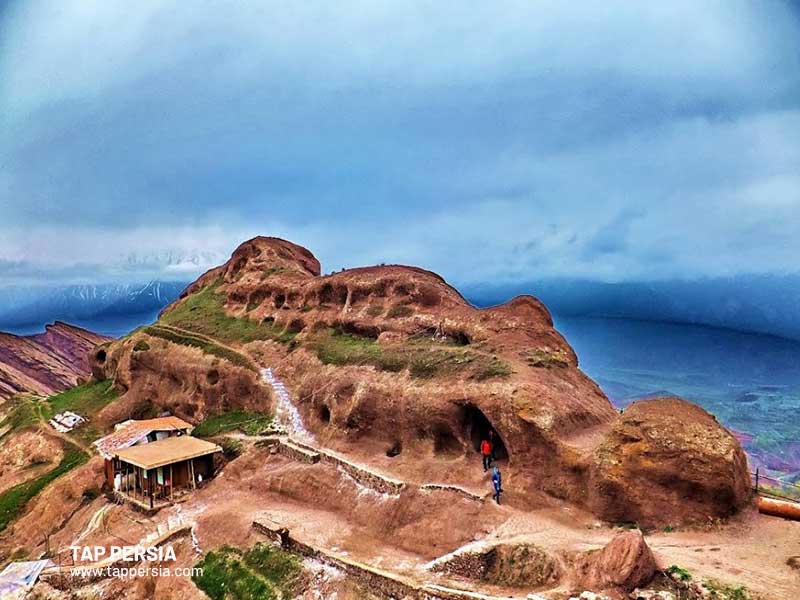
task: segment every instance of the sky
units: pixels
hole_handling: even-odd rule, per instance
[[[376,263],[418,264],[461,283],[563,277],[618,281],[797,273],[800,253],[800,7],[791,1],[551,2],[205,2],[85,0],[9,1],[0,7],[0,285],[186,279],[225,260],[240,242],[256,235],[282,236],[310,248],[321,260],[324,271]]]

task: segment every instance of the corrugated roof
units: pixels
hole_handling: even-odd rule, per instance
[[[9,563],[0,574],[0,597],[2,597],[2,592],[4,584],[9,584],[30,587],[35,583],[44,568],[54,567],[55,563],[51,560],[45,559],[34,561],[24,561]]]
[[[150,469],[222,451],[218,445],[191,436],[185,435],[183,436],[175,436],[149,443],[119,450],[114,453],[119,459],[144,469]]]
[[[117,450],[129,447],[153,432],[166,431],[183,431],[187,429],[190,433],[194,426],[177,417],[169,416],[151,419],[127,422],[114,432],[94,442],[100,454],[106,459],[110,459]]]

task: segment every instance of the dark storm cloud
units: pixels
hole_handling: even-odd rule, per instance
[[[74,263],[89,264],[95,277],[192,273],[224,258],[240,240],[259,233],[289,237],[312,248],[330,269],[372,262],[417,262],[457,280],[528,278],[555,275],[618,279],[793,271],[800,246],[800,32],[797,15],[787,3],[605,3],[599,7],[551,2],[486,5],[318,3],[188,3],[151,0],[136,4],[78,0],[71,2],[19,2],[8,5],[0,23],[0,260],[26,263],[29,277],[74,278]]]

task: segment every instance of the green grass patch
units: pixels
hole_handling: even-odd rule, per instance
[[[537,368],[565,368],[569,366],[569,364],[565,356],[560,352],[551,352],[538,349],[535,350],[528,356],[527,361],[530,366]]]
[[[393,305],[389,310],[386,315],[387,319],[408,317],[413,314],[413,310],[411,307],[404,305]]]
[[[155,325],[145,328],[144,332],[151,336],[160,338],[176,344],[198,348],[204,352],[228,361],[238,366],[256,371],[256,368],[248,358],[242,354],[233,350],[219,345],[202,338],[159,327]]]
[[[193,430],[193,434],[200,437],[209,437],[236,430],[240,431],[248,435],[258,435],[269,429],[272,423],[272,416],[262,413],[238,410],[209,416]]]
[[[142,340],[137,341],[133,348],[134,352],[139,352],[146,351],[150,350],[150,346],[148,342],[147,341],[142,339]]]
[[[8,401],[10,405],[5,417],[0,423],[0,431],[5,430],[7,432],[0,437],[1,440],[13,432],[20,431],[33,426],[40,422],[40,413],[42,409],[40,401],[37,397],[26,394],[17,394]]]
[[[384,311],[384,307],[379,305],[373,305],[366,310],[366,314],[371,317],[378,317],[382,315]]]
[[[305,343],[318,357],[324,364],[347,365],[371,365],[383,371],[396,372],[408,369],[412,377],[423,379],[452,374],[464,373],[478,379],[507,376],[510,372],[510,368],[494,357],[473,351],[457,344],[437,342],[426,336],[414,336],[402,344],[382,346],[373,338],[346,333],[336,329],[329,329],[316,334]]]
[[[54,415],[69,410],[83,416],[91,416],[97,413],[109,404],[118,398],[118,393],[114,388],[111,380],[89,382],[48,398],[46,402],[47,408],[44,414],[48,419]]]
[[[508,364],[507,364],[495,357],[492,357],[492,359],[478,369],[475,374],[475,378],[481,381],[492,378],[499,377],[506,377],[511,374],[511,370]]]
[[[49,484],[57,478],[87,461],[88,457],[84,452],[74,447],[67,448],[62,459],[57,467],[42,476],[16,486],[0,494],[0,532],[4,530],[24,509],[27,503]]]
[[[666,574],[671,576],[676,575],[681,581],[686,582],[691,580],[692,576],[689,571],[677,565],[672,565],[665,570]]]
[[[44,420],[48,420],[56,414],[66,411],[71,411],[90,419],[106,406],[116,400],[120,396],[114,388],[111,380],[89,382],[51,397],[41,403]],[[91,422],[81,424],[67,434],[86,445],[90,444],[103,434]]]
[[[711,597],[720,600],[752,600],[753,597],[745,586],[736,586],[725,584],[713,579],[704,582],[705,587],[709,589],[712,593]]]
[[[275,548],[268,544],[262,543],[245,552],[226,546],[216,551],[208,552],[196,566],[202,568],[202,575],[193,576],[194,583],[213,600],[267,600],[292,597],[295,585],[301,573],[302,568],[298,557]]]
[[[246,343],[258,340],[272,340],[287,344],[297,333],[284,332],[282,328],[271,323],[260,323],[252,319],[231,317],[225,313],[224,306],[225,296],[216,290],[222,282],[218,281],[189,296],[162,317],[159,322],[207,336],[225,342]]]
[[[263,577],[277,584],[286,593],[290,592],[293,585],[297,580],[301,572],[300,562],[297,556],[281,550],[267,543],[259,543],[244,554],[244,562],[251,569]]]

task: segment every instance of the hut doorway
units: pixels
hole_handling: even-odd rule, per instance
[[[480,445],[483,440],[490,440],[493,432],[494,448],[494,455],[497,460],[501,460],[508,459],[508,451],[499,433],[480,409],[470,403],[464,406],[463,423],[463,430],[465,434],[475,452],[480,452]]]

